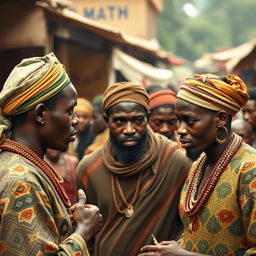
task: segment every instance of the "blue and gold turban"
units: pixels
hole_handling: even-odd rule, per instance
[[[219,77],[215,75],[210,74],[196,75],[191,78],[186,79],[184,83],[182,84],[178,93],[177,97],[204,108],[212,110],[217,111],[225,110],[228,114],[235,115],[244,106],[249,98],[249,96],[247,92],[247,88],[243,81],[236,75],[232,75],[226,76],[224,81]]]

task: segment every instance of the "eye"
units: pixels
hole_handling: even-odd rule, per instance
[[[122,125],[124,123],[124,119],[123,118],[115,117],[114,119],[113,117],[113,122],[117,125]]]
[[[169,121],[168,124],[172,126],[176,125],[178,122],[178,120],[177,119],[173,119]]]
[[[186,121],[189,126],[193,126],[197,120],[195,120],[190,118],[189,117]]]
[[[156,119],[155,121],[154,119],[154,123],[156,126],[160,126],[163,122],[160,120]]]
[[[143,117],[137,117],[135,120],[136,125],[137,124],[140,124],[144,122],[145,118]]]

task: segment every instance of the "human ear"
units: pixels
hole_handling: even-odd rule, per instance
[[[229,118],[229,114],[228,114],[224,111],[219,111],[219,113],[218,111],[216,115],[217,119],[217,125],[218,127],[223,126],[224,126],[228,123],[230,116]]]
[[[45,121],[45,117],[46,109],[47,109],[45,105],[46,104],[40,103],[38,104],[37,104],[34,110],[35,115],[35,119],[37,123],[41,125],[41,126],[44,125]]]

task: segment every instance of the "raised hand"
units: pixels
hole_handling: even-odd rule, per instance
[[[83,190],[79,188],[78,193],[78,203],[72,206],[71,209],[73,213],[72,216],[73,220],[76,224],[76,228],[75,232],[83,237],[85,241],[87,241],[91,239],[100,229],[102,225],[102,216],[100,213],[99,208],[93,205],[87,204],[86,203],[86,196]]]

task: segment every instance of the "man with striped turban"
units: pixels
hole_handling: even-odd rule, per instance
[[[242,138],[231,131],[231,119],[246,103],[249,97],[245,83],[237,76],[231,74],[223,78],[210,74],[196,75],[187,79],[181,86],[177,95],[176,112],[179,122],[178,132],[182,146],[192,151],[202,152],[198,160],[193,163],[182,191],[179,208],[181,217],[184,227],[184,231],[178,243],[174,241],[160,243],[159,246],[145,246],[139,256],[196,255],[256,255],[256,178],[255,174],[256,166],[256,150],[244,142]]]
[[[145,90],[139,83],[130,82],[114,83],[106,89],[103,99],[104,116],[109,128],[109,137],[102,146],[91,154],[84,157],[77,168],[77,180],[80,187],[85,189],[89,202],[98,205],[103,215],[103,228],[95,238],[93,249],[95,256],[137,255],[142,245],[152,242],[151,233],[161,240],[172,239],[176,237],[181,226],[178,214],[178,204],[180,191],[190,164],[183,151],[179,150],[176,143],[159,134],[153,132],[148,125],[149,98]]]
[[[177,140],[177,136],[175,132],[177,127],[177,118],[175,114],[176,95],[172,90],[168,89],[161,88],[153,91],[154,92],[149,93],[150,103],[150,108],[149,106],[150,113],[149,124],[153,131],[161,134],[165,136],[169,139],[171,139],[175,141]]]
[[[78,120],[72,111],[76,103],[77,94],[63,66],[58,60],[53,53],[43,56],[25,59],[14,68],[6,81],[0,94],[0,139],[0,210],[0,254],[17,256],[40,255],[89,255],[87,250],[86,241],[91,238],[100,226],[101,216],[97,207],[85,205],[86,198],[82,189],[78,191],[79,203],[71,207],[69,199],[63,187],[63,179],[43,158],[47,148],[64,151],[68,148],[69,142],[74,141]],[[72,213],[73,224],[68,213]],[[5,139],[7,134],[10,139]]]

